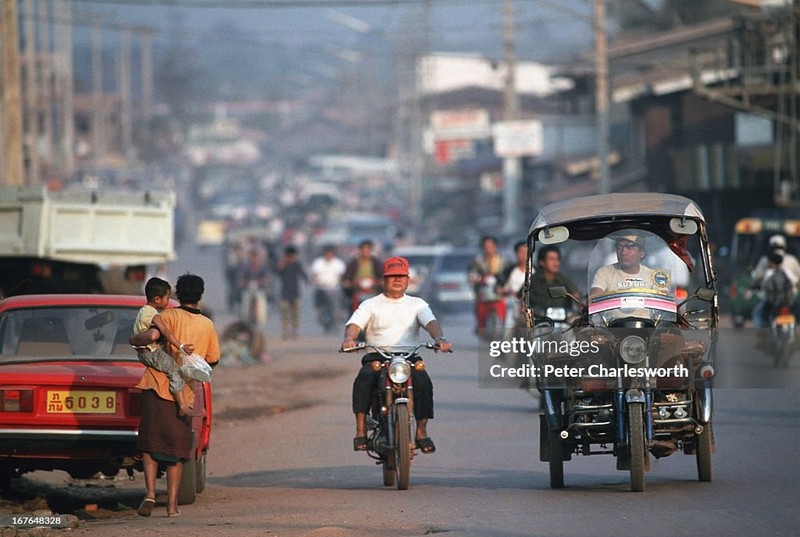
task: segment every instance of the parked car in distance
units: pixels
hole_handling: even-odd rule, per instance
[[[453,248],[448,245],[415,245],[398,247],[392,251],[392,255],[400,256],[406,258],[409,262],[409,277],[410,279],[407,293],[428,300],[430,299],[429,294],[431,287],[426,285],[426,281],[430,276],[435,265],[439,257]]]
[[[135,387],[145,370],[128,342],[138,310],[145,302],[144,297],[123,295],[64,295],[17,296],[0,301],[0,490],[7,489],[12,478],[37,470],[63,470],[78,479],[91,477],[99,472],[112,477],[122,469],[133,475],[134,470],[141,470],[141,462],[137,456],[136,445],[140,418],[141,390]],[[211,392],[208,383],[195,383],[195,408],[205,411],[193,420],[193,456],[185,465],[178,503],[192,503],[205,486],[205,463],[211,428]]]
[[[477,255],[477,251],[473,249],[459,249],[450,250],[439,255],[431,270],[431,275],[426,286],[430,286],[429,290],[424,290],[423,294],[427,293],[429,301],[436,311],[448,312],[465,311],[472,311],[475,299],[474,290],[468,279],[467,269]]]

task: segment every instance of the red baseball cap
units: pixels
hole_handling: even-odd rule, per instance
[[[395,256],[387,259],[384,263],[383,272],[383,276],[409,276],[409,262],[404,257]]]

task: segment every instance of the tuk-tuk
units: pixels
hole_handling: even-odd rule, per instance
[[[527,336],[532,343],[530,373],[542,395],[543,406],[540,418],[540,459],[549,463],[551,488],[564,488],[563,465],[574,455],[611,454],[616,460],[616,469],[629,471],[632,491],[644,491],[644,475],[650,468],[650,457],[663,458],[678,451],[695,456],[699,481],[711,481],[711,455],[714,448],[712,428],[712,394],[719,315],[715,273],[704,215],[695,202],[677,195],[650,193],[616,193],[574,199],[545,206],[534,219],[528,235],[529,257],[523,300],[527,307]],[[574,296],[561,287],[548,288],[552,298],[568,296],[579,307],[579,316],[567,327],[528,305],[536,251],[546,245],[564,245],[564,251],[584,251],[587,296]]]

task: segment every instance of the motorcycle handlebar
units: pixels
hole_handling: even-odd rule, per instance
[[[368,349],[368,348],[376,352],[385,358],[390,358],[394,354],[403,354],[407,356],[412,356],[421,348],[425,348],[433,350],[437,350],[440,348],[438,343],[431,342],[427,342],[416,345],[412,348],[407,346],[393,347],[378,347],[374,345],[365,343],[358,343],[355,347],[348,349],[340,348],[338,352],[348,353]],[[452,353],[452,349],[448,352]]]

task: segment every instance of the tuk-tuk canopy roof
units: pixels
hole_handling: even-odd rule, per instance
[[[541,209],[530,227],[529,234],[542,228],[597,218],[630,217],[653,215],[669,217],[687,217],[705,223],[702,212],[695,202],[685,197],[671,194],[644,192],[642,193],[616,193],[588,196],[562,201],[547,205]]]

